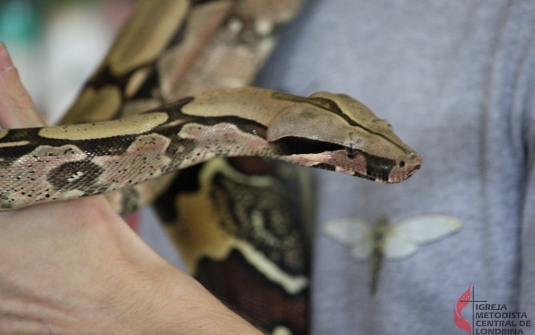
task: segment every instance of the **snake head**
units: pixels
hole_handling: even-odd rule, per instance
[[[366,178],[384,183],[396,183],[405,180],[417,171],[421,164],[421,157],[397,137],[387,121],[377,118],[365,105],[346,95],[318,92],[307,98],[296,97],[286,94],[279,94],[273,97],[295,102],[279,112],[270,122],[267,133],[267,139],[273,151],[279,158],[295,164],[326,169]]]

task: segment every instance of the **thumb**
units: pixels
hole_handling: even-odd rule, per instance
[[[0,42],[0,126],[7,129],[12,128],[39,127],[47,125],[37,110],[29,94],[22,84],[17,70],[14,66],[10,56],[4,44]]]

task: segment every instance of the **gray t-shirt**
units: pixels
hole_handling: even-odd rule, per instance
[[[463,334],[462,326],[467,324],[478,334],[490,333],[490,329],[516,329],[524,334],[535,334],[535,326],[526,328],[527,321],[535,320],[535,181],[533,161],[535,144],[535,1],[475,0],[439,0],[431,1],[395,0],[310,0],[298,18],[284,33],[277,50],[261,74],[258,85],[304,95],[320,90],[346,93],[362,101],[379,116],[388,120],[402,139],[423,156],[422,170],[410,179],[398,185],[384,185],[325,171],[317,171],[318,215],[315,232],[313,270],[313,334]],[[370,228],[381,216],[391,222],[384,238],[386,248],[375,295],[370,292],[372,247]],[[481,302],[457,302],[470,285],[470,298]],[[399,260],[391,260],[408,249],[414,249]],[[459,328],[454,322],[455,307]]]

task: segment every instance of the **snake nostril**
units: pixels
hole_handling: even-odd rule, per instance
[[[398,166],[402,168],[403,167],[405,166],[405,162],[402,160],[398,162]]]

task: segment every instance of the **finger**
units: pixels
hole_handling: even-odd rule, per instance
[[[46,126],[45,122],[37,110],[31,98],[21,82],[17,69],[15,68],[4,44],[0,43],[0,126],[7,129],[12,128],[20,128]]]

